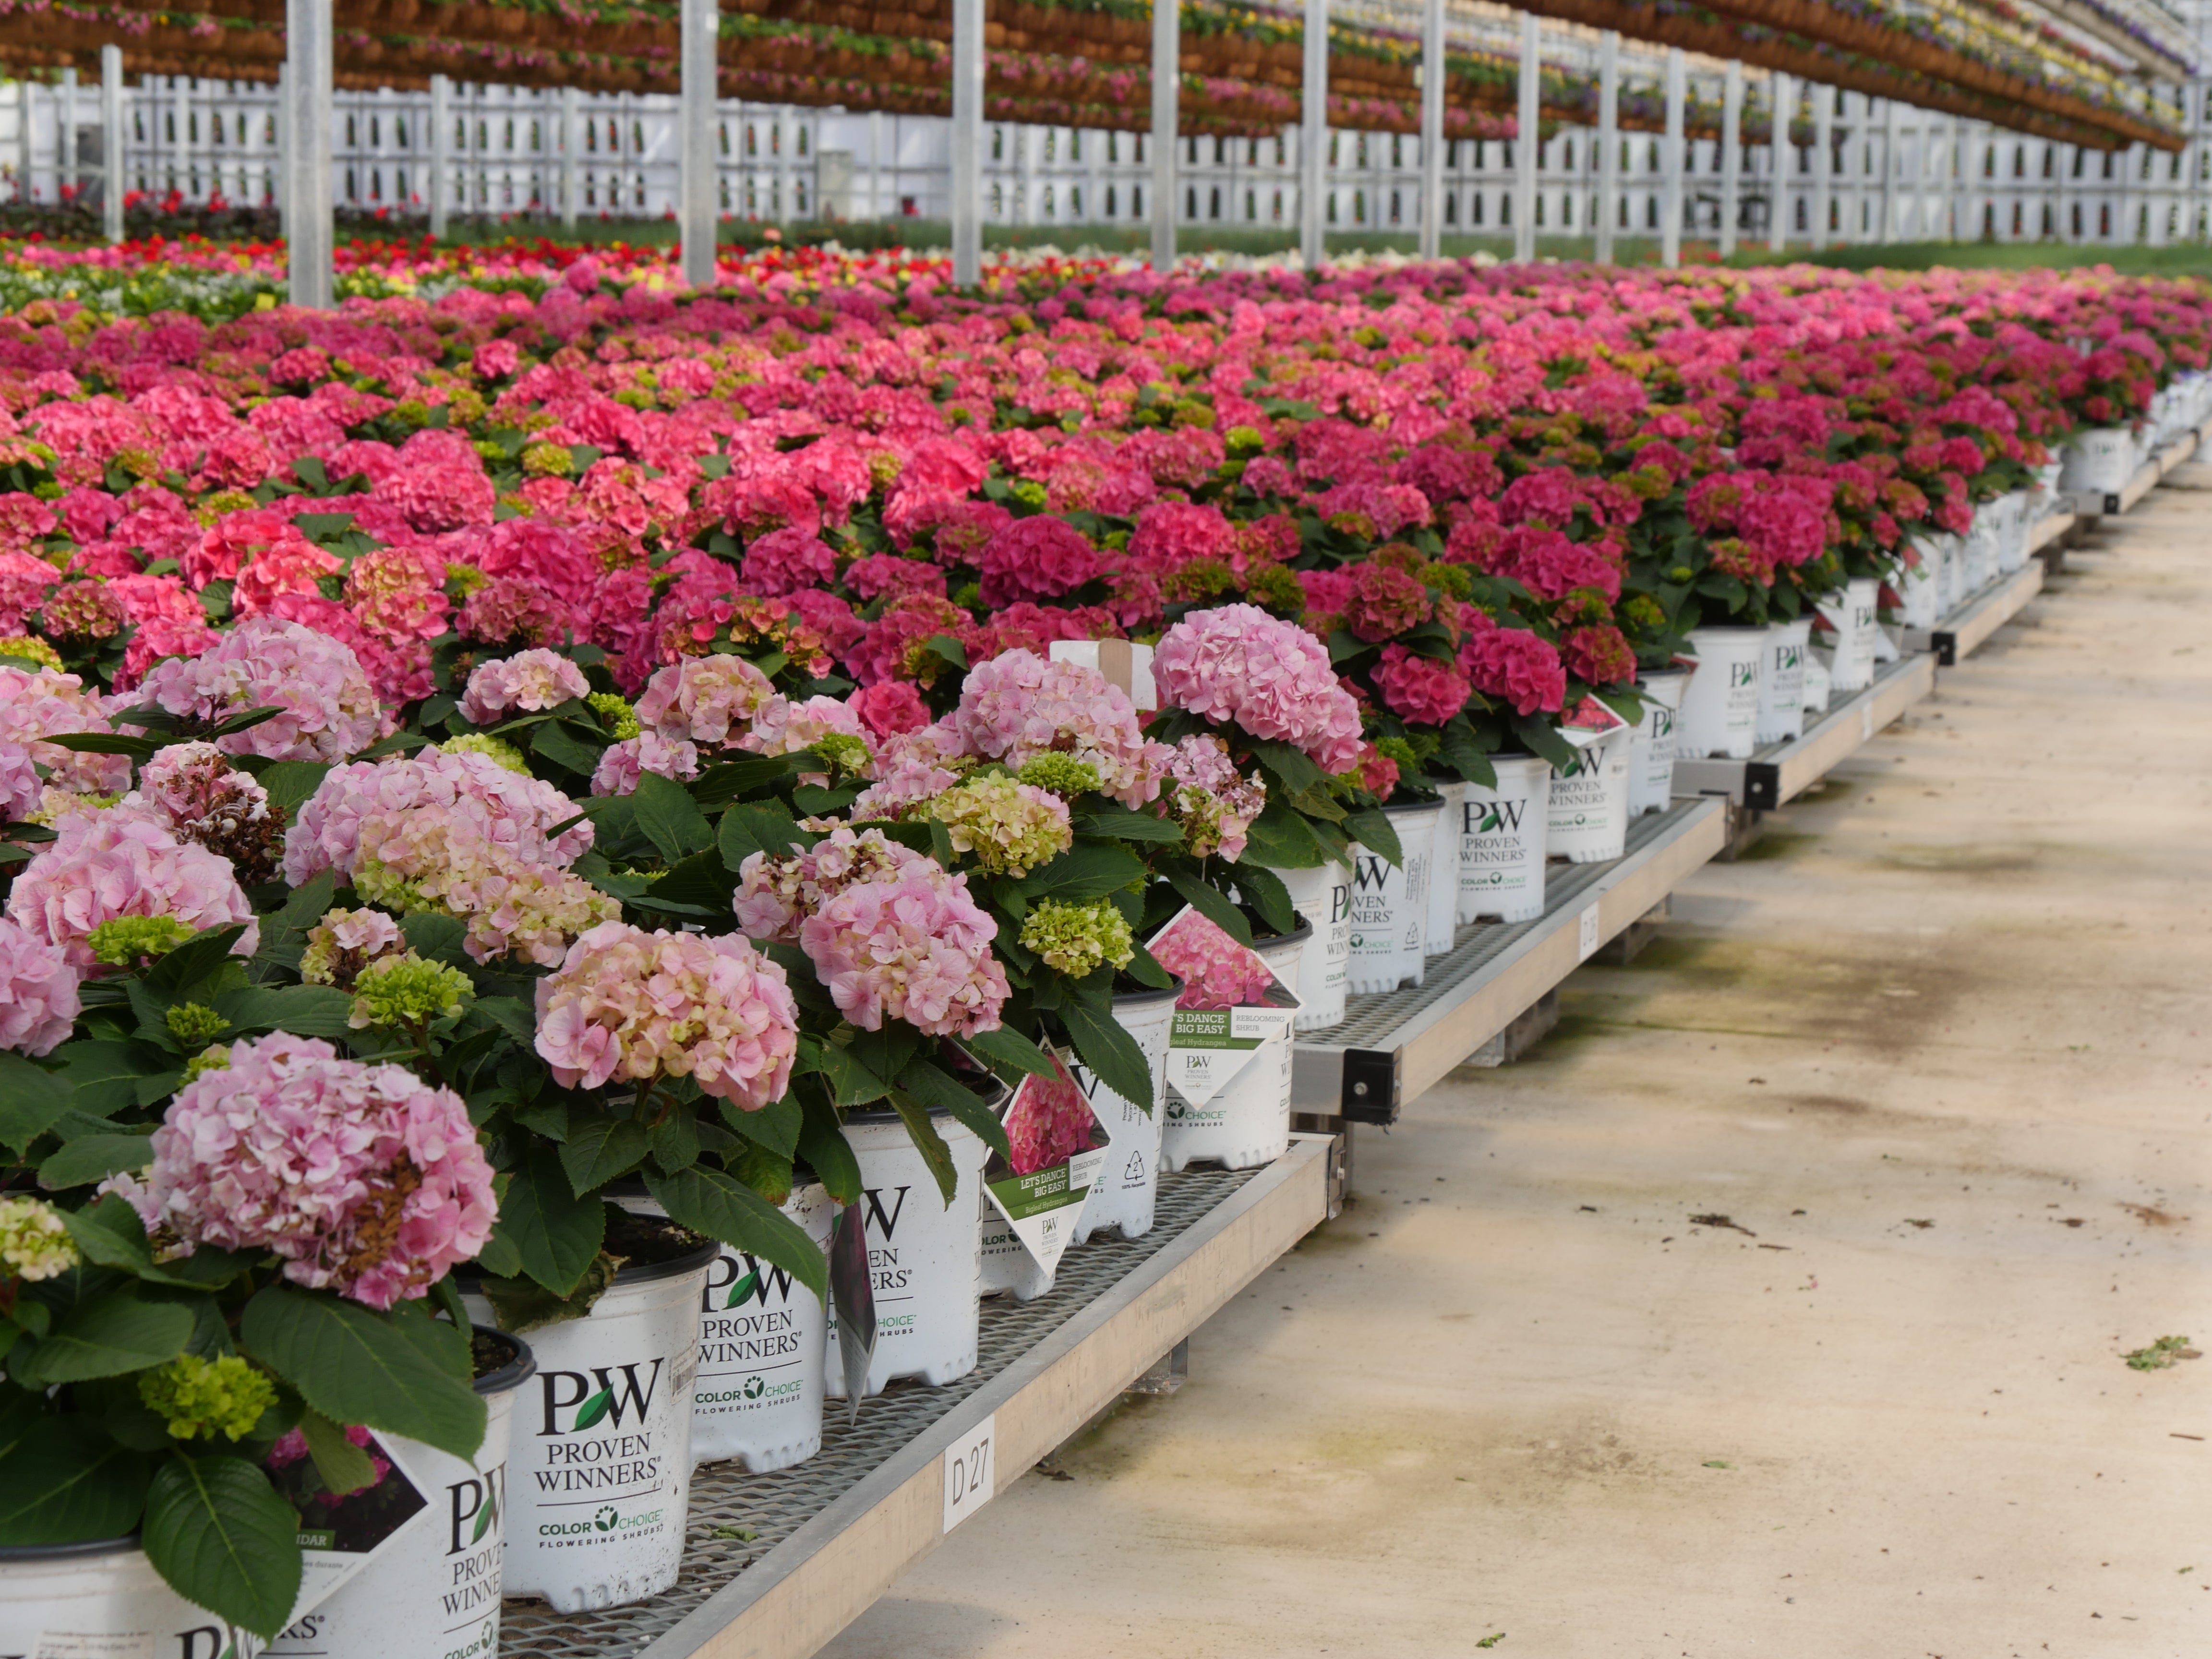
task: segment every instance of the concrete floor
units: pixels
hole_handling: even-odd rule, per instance
[[[1565,988],[1562,1028],[1520,1066],[1455,1075],[1358,1146],[1357,1201],[1196,1334],[1182,1393],[1129,1406],[1060,1455],[1065,1479],[1024,1477],[826,1651],[836,1659],[1516,1654],[1557,1659],[1984,1659],[2212,1654],[2212,1362],[2138,1373],[2121,1356],[2167,1334],[2212,1339],[2206,1151],[2211,1146],[2212,495],[2160,491],[1902,722],[1864,750],[1744,862],[1708,868],[1678,898],[1668,933],[1631,968],[1585,969]]]

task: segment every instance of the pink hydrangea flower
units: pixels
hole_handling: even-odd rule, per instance
[[[458,621],[459,630],[467,638],[497,646],[518,640],[532,646],[558,643],[574,629],[572,614],[555,596],[526,578],[511,575],[494,575],[464,600]]]
[[[1265,809],[1267,790],[1260,780],[1245,778],[1237,769],[1224,741],[1210,732],[1187,736],[1171,751],[1165,786],[1158,808],[1164,816],[1171,813],[1183,830],[1188,849],[1200,859],[1216,854],[1232,863],[1242,857],[1251,822]]]
[[[1473,690],[1469,678],[1454,662],[1416,655],[1401,644],[1387,645],[1371,677],[1385,706],[1407,721],[1431,726],[1441,726],[1464,709]]]
[[[697,747],[686,740],[670,741],[649,728],[635,738],[618,741],[604,750],[589,784],[592,796],[624,796],[634,793],[643,774],[649,773],[684,782],[696,776],[700,769]]]
[[[197,930],[245,923],[233,954],[251,957],[259,945],[258,924],[228,860],[194,844],[182,843],[145,816],[119,811],[66,813],[53,825],[57,836],[20,870],[8,898],[6,917],[38,939],[63,949],[70,963],[81,969],[91,969],[95,960],[85,939],[99,925],[118,916],[167,916]]]
[[[593,828],[570,798],[547,782],[510,771],[483,754],[426,750],[413,757],[395,756],[337,767],[325,775],[313,796],[300,808],[284,842],[284,879],[297,887],[325,868],[349,879],[357,868],[364,823],[375,818],[389,828],[418,810],[438,809],[472,821],[485,840],[498,844],[523,863],[550,870],[564,868],[592,844]]]
[[[655,672],[636,705],[636,718],[672,741],[685,740],[705,747],[736,743],[756,715],[775,693],[767,677],[749,661],[730,653],[690,658]]]
[[[1249,605],[1237,605],[1192,614],[1168,631],[1156,648],[1153,673],[1164,702],[1211,720],[1232,724],[1254,738],[1291,742],[1328,773],[1342,772],[1356,760],[1361,736],[1358,704],[1340,685],[1324,647],[1303,629]]]
[[[1506,700],[1522,715],[1560,710],[1565,700],[1566,672],[1556,648],[1532,632],[1520,628],[1477,627],[1462,644],[1459,659],[1475,690]]]
[[[379,1310],[422,1294],[453,1267],[473,1259],[488,1242],[496,1213],[492,1169],[479,1146],[464,1102],[450,1090],[431,1087],[404,1067],[340,1059],[328,1042],[280,1033],[231,1045],[229,1066],[205,1071],[179,1092],[152,1138],[153,1169],[143,1189],[125,1188],[149,1226],[177,1236],[187,1254],[200,1244],[270,1251],[285,1260],[284,1277],[311,1288],[326,1286]]]
[[[993,536],[973,557],[981,574],[980,587],[983,605],[995,607],[1017,601],[1054,599],[1073,592],[1103,572],[1104,564],[1094,545],[1065,520],[1048,514],[1015,520]]]
[[[904,756],[887,763],[878,762],[876,781],[855,799],[849,813],[854,822],[878,819],[895,820],[905,817],[911,808],[927,803],[959,781],[954,773],[921,757]]]
[[[43,739],[68,733],[113,732],[106,705],[96,692],[87,690],[79,677],[44,668],[30,672],[0,664],[0,743],[21,745],[34,764],[46,768],[54,786],[76,793],[109,796],[130,787],[130,758],[118,755],[80,754]],[[39,792],[33,787],[27,799],[35,804]]]
[[[173,714],[213,724],[256,706],[275,706],[282,712],[260,724],[216,740],[224,750],[274,760],[339,760],[374,742],[383,730],[385,715],[358,659],[348,647],[295,623],[264,617],[242,621],[204,654],[188,659],[172,658],[155,665],[144,681],[145,699]]]
[[[473,725],[488,726],[510,710],[540,712],[590,695],[590,686],[581,669],[573,661],[547,648],[527,650],[513,657],[485,662],[471,672],[459,708],[463,716]]]
[[[752,938],[792,942],[798,939],[799,924],[829,897],[852,883],[893,877],[911,864],[928,860],[874,831],[841,825],[806,852],[775,856],[763,853],[750,854],[742,862],[732,905],[741,930]]]
[[[830,896],[799,926],[799,941],[840,1011],[861,1030],[878,1030],[887,1018],[902,1020],[927,1035],[966,1036],[996,1029],[1010,987],[991,950],[998,924],[969,896],[965,876],[951,876],[932,860],[918,857],[887,878],[854,883]]]
[[[871,737],[877,739],[917,730],[930,723],[931,718],[927,706],[909,682],[894,680],[879,682],[854,692],[847,702]]]
[[[1099,773],[1102,791],[1134,808],[1158,797],[1164,748],[1144,738],[1130,698],[1095,669],[1018,650],[1005,653],[969,670],[958,706],[944,722],[971,756],[1002,762],[1015,770],[1038,755],[1055,751],[1091,765]]]
[[[765,597],[778,597],[827,584],[835,574],[835,554],[811,527],[792,525],[757,537],[746,547],[740,568],[749,591]]]
[[[69,1036],[82,1007],[79,993],[82,974],[64,948],[9,921],[0,920],[0,1048],[42,1057]]]
[[[646,931],[617,921],[595,927],[574,941],[556,973],[538,983],[536,1047],[563,1087],[596,1088],[611,1082],[641,1082],[665,1077],[690,1077],[701,1090],[746,1110],[763,1109],[787,1092],[797,1048],[797,1009],[782,969],[742,936]]]

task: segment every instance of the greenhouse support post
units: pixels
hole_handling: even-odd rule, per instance
[[[1597,263],[1611,264],[1614,258],[1614,234],[1620,210],[1620,143],[1618,118],[1620,67],[1620,34],[1610,29],[1601,33],[1599,50],[1600,71],[1598,204],[1594,234],[1593,257]]]
[[[1176,186],[1181,31],[1179,0],[1152,0],[1152,15],[1151,136],[1152,173],[1151,264],[1156,273],[1171,272],[1176,261]]]
[[[430,76],[429,152],[429,185],[427,196],[429,233],[434,239],[441,240],[447,236],[452,184],[448,149],[452,134],[451,80],[441,73]]]
[[[560,137],[560,226],[572,235],[577,228],[579,209],[579,91],[574,86],[564,86],[560,89],[558,124]]]
[[[1817,252],[1827,246],[1831,211],[1832,177],[1833,167],[1833,119],[1837,93],[1832,88],[1815,85],[1809,88],[1814,106],[1815,131],[1813,175],[1813,191],[1809,246]]]
[[[1969,241],[1977,239],[1980,228],[1973,213],[1975,185],[1979,177],[1978,161],[1983,139],[1983,129],[1980,124],[1960,118],[1953,123],[1956,141],[1956,155],[1952,183],[1952,235],[1955,241]]]
[[[279,63],[276,82],[275,204],[280,235],[288,235],[291,222],[289,160],[293,148],[289,89],[291,71],[288,64]],[[156,187],[159,184],[158,141],[161,118],[153,96],[149,96],[149,133],[155,138]]]
[[[33,149],[33,107],[32,83],[27,79],[18,79],[16,99],[19,129],[18,166],[15,181],[15,198],[19,204],[28,204],[33,198],[31,179]]]
[[[110,43],[101,46],[102,209],[104,238],[109,245],[118,244],[125,240],[125,145],[123,63],[120,46]]]
[[[1885,102],[1883,136],[1883,163],[1880,203],[1881,241],[1895,242],[1900,235],[1901,204],[1899,176],[1902,161],[1902,106],[1893,99]]]
[[[683,276],[693,287],[711,288],[716,274],[717,198],[716,115],[720,13],[716,0],[681,0],[680,101],[678,125],[679,169],[678,227]]]
[[[869,141],[869,208],[866,218],[880,219],[886,216],[883,199],[883,179],[884,118],[881,111],[870,112],[868,125]]]
[[[952,277],[955,287],[974,287],[981,282],[981,156],[984,78],[984,0],[953,0],[951,56],[951,191],[950,214],[952,250]]]
[[[1420,129],[1419,255],[1431,260],[1439,257],[1441,241],[1444,133],[1444,100],[1447,70],[1443,0],[1425,0],[1424,9]]]
[[[292,304],[312,308],[329,308],[333,296],[332,0],[287,0],[287,100],[290,118],[286,136],[288,291]]]
[[[1721,194],[1718,253],[1724,259],[1735,252],[1739,208],[1742,103],[1744,86],[1742,64],[1732,59],[1727,65],[1724,82],[1721,148]]]
[[[1681,48],[1668,47],[1665,61],[1665,131],[1662,157],[1662,264],[1669,269],[1680,266],[1684,209],[1686,58]]]
[[[77,71],[74,67],[64,69],[56,106],[58,135],[57,158],[57,202],[73,197],[82,184],[77,169],[76,137]]]
[[[1529,263],[1535,258],[1535,209],[1538,164],[1540,147],[1540,110],[1541,22],[1534,12],[1522,12],[1521,25],[1517,114],[1515,148],[1516,174],[1513,202],[1516,261]]]
[[[1770,83],[1771,111],[1769,151],[1771,179],[1769,197],[1768,248],[1778,253],[1786,249],[1793,159],[1791,125],[1796,102],[1796,86],[1791,76],[1778,73],[1771,76]]]
[[[1299,131],[1301,152],[1300,249],[1305,269],[1316,270],[1324,262],[1328,147],[1328,0],[1305,0],[1304,19],[1302,100]]]

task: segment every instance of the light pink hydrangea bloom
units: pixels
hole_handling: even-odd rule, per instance
[[[779,695],[770,698],[754,715],[749,732],[739,740],[741,748],[766,756],[780,755],[808,748],[822,737],[834,733],[854,737],[872,746],[872,738],[856,712],[842,701],[823,695],[797,702]]]
[[[768,678],[745,659],[728,653],[688,659],[655,672],[635,708],[638,720],[671,740],[687,740],[703,746],[731,744],[775,694]]]
[[[621,913],[618,902],[574,873],[520,857],[510,844],[489,838],[483,818],[460,808],[430,805],[392,817],[372,816],[361,820],[352,882],[364,899],[410,914],[438,910],[466,921],[465,950],[479,963],[508,954],[547,966],[559,963],[570,939]]]
[[[573,661],[549,649],[538,648],[481,665],[471,672],[459,709],[473,726],[488,726],[510,710],[537,713],[589,695],[591,688],[581,669]]]
[[[19,872],[8,900],[6,916],[40,939],[63,948],[71,963],[84,970],[95,964],[85,939],[100,923],[124,915],[167,915],[195,930],[246,923],[233,954],[251,957],[259,946],[258,924],[228,860],[196,845],[180,842],[146,817],[120,811],[67,813],[53,824],[57,835]]]
[[[43,668],[32,672],[0,665],[0,743],[21,744],[36,764],[48,768],[53,786],[81,793],[114,794],[130,787],[131,765],[127,756],[79,754],[42,738],[75,732],[111,732],[114,730],[104,702],[96,691],[86,690],[80,677]]]
[[[1010,987],[991,950],[998,926],[969,896],[965,876],[951,876],[932,860],[918,857],[889,878],[855,883],[830,896],[800,926],[799,940],[840,1011],[858,1027],[878,1030],[887,1018],[903,1020],[927,1035],[963,1036],[996,1029]]]
[[[213,648],[195,658],[170,658],[155,665],[143,683],[144,699],[174,715],[214,723],[258,706],[275,706],[283,712],[260,724],[216,740],[225,751],[276,760],[337,761],[368,745],[384,731],[386,717],[366,673],[350,647],[298,623],[265,616],[248,618],[227,633]]]
[[[28,747],[19,742],[0,738],[0,820],[21,822],[38,811],[46,786],[37,773],[37,764]]]
[[[1266,806],[1266,790],[1263,781],[1242,776],[1223,740],[1209,732],[1188,736],[1172,750],[1166,788],[1158,808],[1164,817],[1171,813],[1184,831],[1187,848],[1195,856],[1205,857],[1215,853],[1232,863],[1242,857],[1250,824]]]
[[[573,1088],[690,1076],[702,1091],[750,1111],[764,1109],[787,1092],[797,1048],[797,1010],[782,968],[740,936],[653,932],[610,921],[577,939],[554,974],[538,983],[536,1047],[562,1086]]]
[[[969,754],[1002,762],[1015,769],[1042,753],[1061,752],[1097,769],[1103,792],[1134,808],[1158,798],[1164,747],[1146,742],[1139,726],[1136,712],[1127,696],[1095,669],[1015,649],[972,668],[963,684],[959,706],[941,723],[957,736]]]
[[[179,1092],[152,1139],[153,1168],[143,1188],[123,1186],[150,1230],[166,1226],[190,1250],[198,1245],[269,1249],[285,1260],[284,1277],[309,1287],[328,1286],[376,1309],[421,1295],[451,1267],[475,1258],[488,1240],[496,1212],[492,1172],[459,1095],[426,1084],[404,1067],[340,1059],[328,1042],[280,1033],[231,1045],[228,1068],[206,1070]]]
[[[905,817],[913,807],[927,803],[959,781],[956,774],[920,757],[905,756],[886,764],[878,760],[876,781],[853,802],[849,815],[854,823],[878,819],[894,820]]]
[[[335,767],[299,811],[284,842],[284,878],[296,887],[327,867],[349,878],[355,872],[362,823],[372,817],[394,823],[419,808],[446,808],[476,823],[485,839],[502,846],[524,864],[563,869],[592,844],[594,830],[588,820],[570,823],[580,816],[576,802],[550,784],[511,771],[484,754],[426,750],[413,757],[395,757]],[[570,826],[549,840],[549,831],[563,823]]]
[[[934,861],[887,838],[879,830],[854,830],[842,824],[806,852],[775,858],[763,853],[750,854],[742,861],[733,906],[741,930],[754,939],[796,941],[800,923],[829,897],[852,883],[891,878],[910,865]]]
[[[617,741],[604,750],[589,784],[592,796],[626,796],[634,793],[643,774],[651,773],[683,782],[696,776],[700,769],[697,746],[686,740],[668,740],[655,729],[646,729],[635,738]]]
[[[69,1036],[81,1008],[79,992],[82,975],[61,946],[49,942],[12,921],[0,920],[0,1048],[41,1057]]]
[[[1164,704],[1233,725],[1256,739],[1289,741],[1331,775],[1344,771],[1358,760],[1360,740],[1359,708],[1331,666],[1327,648],[1303,629],[1248,605],[1233,605],[1189,616],[1166,632],[1157,647],[1152,668]]]

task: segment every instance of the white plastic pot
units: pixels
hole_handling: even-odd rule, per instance
[[[1997,567],[1997,526],[1987,504],[1977,509],[1972,528],[1962,541],[1961,603],[1971,600],[1994,580]]]
[[[1550,792],[1547,842],[1547,855],[1579,864],[1610,861],[1623,855],[1628,817],[1630,732],[1622,729],[1579,750],[1574,766],[1555,769]]]
[[[1353,918],[1348,982],[1352,994],[1389,992],[1404,984],[1421,985],[1425,971],[1430,859],[1441,801],[1393,803],[1383,807],[1400,841],[1401,861],[1396,865],[1354,843]]]
[[[1230,1170],[1259,1167],[1281,1156],[1288,1147],[1292,1056],[1292,1032],[1286,1027],[1280,1035],[1263,1041],[1227,1084],[1201,1104],[1187,1101],[1171,1086],[1166,1091],[1161,1162],[1164,1170],[1179,1172],[1194,1162],[1212,1162]],[[1256,941],[1255,947],[1284,984],[1295,986],[1302,952],[1308,947],[1311,931],[1303,927],[1294,933]]]
[[[2131,429],[2124,426],[2087,428],[2075,434],[2063,451],[2059,487],[2066,491],[2117,496],[2130,480],[2138,463]]]
[[[1946,532],[1936,537],[1937,562],[1936,568],[1937,611],[1939,620],[1958,608],[1964,593],[1964,558],[1961,541],[1956,535]]]
[[[1998,497],[1990,504],[1996,532],[1996,565],[1998,574],[2008,574],[2023,568],[2028,556],[2027,542],[2030,522],[2030,495],[2026,489],[2015,489]]]
[[[1665,670],[1640,676],[1637,689],[1644,702],[1644,716],[1633,732],[1630,757],[1629,811],[1632,818],[1650,811],[1665,811],[1672,802],[1672,772],[1676,756],[1675,727],[1678,709],[1690,677],[1680,670]]]
[[[1294,1023],[1297,1031],[1324,1029],[1341,1022],[1345,1017],[1352,923],[1352,872],[1346,866],[1334,862],[1308,869],[1277,869],[1273,872],[1284,882],[1297,915],[1313,931],[1313,937],[1301,954],[1298,981],[1294,988],[1301,1005]]]
[[[1144,989],[1116,994],[1112,1003],[1114,1018],[1144,1052],[1152,1079],[1152,1099],[1141,1105],[1100,1085],[1092,1094],[1093,1110],[1104,1122],[1112,1142],[1112,1152],[1093,1182],[1073,1234],[1078,1243],[1109,1228],[1125,1239],[1137,1239],[1153,1225],[1164,1124],[1164,1066],[1178,984],[1165,990]],[[1079,1071],[1079,1081],[1089,1084],[1089,1074]]]
[[[1447,953],[1455,946],[1462,814],[1468,791],[1468,784],[1462,781],[1442,784],[1439,788],[1444,806],[1435,820],[1428,876],[1428,908],[1424,945],[1425,956],[1432,958]]]
[[[1497,780],[1494,787],[1472,784],[1461,815],[1462,836],[1458,918],[1463,923],[1492,917],[1510,923],[1533,920],[1543,915],[1551,766],[1542,758],[1525,754],[1500,754],[1491,757]]]
[[[1760,745],[1794,739],[1802,733],[1804,677],[1812,618],[1806,617],[1790,622],[1768,625],[1759,678],[1756,738]]]
[[[1833,631],[1830,636],[1832,691],[1850,694],[1863,690],[1872,684],[1875,659],[1879,583],[1874,577],[1850,580],[1841,597],[1820,604],[1820,614]]]
[[[485,1439],[472,1460],[461,1460],[435,1448],[399,1437],[377,1437],[428,1502],[364,1566],[295,1619],[264,1650],[269,1659],[393,1659],[401,1655],[466,1655],[471,1659],[493,1659],[498,1650],[511,1495],[507,1473],[517,1404],[534,1400],[535,1356],[521,1339],[507,1337],[520,1350],[512,1363],[474,1382],[489,1410]],[[313,1593],[313,1553],[303,1597]]]
[[[1917,562],[1900,567],[1892,583],[1899,595],[1901,621],[1907,627],[1926,629],[1935,628],[1943,613],[1941,599],[1941,548],[1936,537],[1923,533],[1913,536],[1910,544]]]
[[[1685,691],[1676,724],[1677,758],[1748,758],[1756,748],[1759,670],[1767,637],[1764,627],[1707,627],[1691,630],[1686,636],[1698,664]]]
[[[1807,716],[1826,712],[1831,701],[1832,683],[1827,654],[1817,649],[1808,649],[1806,660],[1803,707]]]
[[[134,1537],[58,1546],[0,1547],[0,1651],[38,1656],[154,1659],[251,1659],[262,1650],[258,1638],[186,1601],[162,1579]]]
[[[977,1364],[980,1267],[979,1201],[988,1149],[981,1139],[945,1114],[933,1112],[932,1120],[951,1152],[957,1175],[956,1195],[948,1206],[896,1113],[854,1113],[843,1132],[860,1165],[878,1340],[864,1392],[872,1397],[894,1378],[915,1377],[931,1386],[942,1386],[968,1374]],[[826,1366],[825,1395],[846,1397],[841,1364]],[[834,1308],[825,1349],[838,1352]]]
[[[801,1463],[820,1450],[828,1316],[823,1300],[783,1270],[725,1244],[709,1270],[697,1307],[699,1355],[692,1449],[695,1465],[738,1459],[750,1473],[765,1473]],[[781,1211],[826,1252],[836,1208],[820,1182],[807,1178],[796,1182]],[[621,1195],[615,1200],[635,1212],[661,1217],[661,1206],[643,1195]]]

